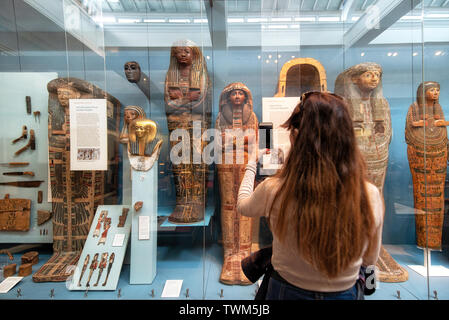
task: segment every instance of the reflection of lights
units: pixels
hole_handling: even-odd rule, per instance
[[[394,57],[395,57],[399,54],[396,52],[391,55]]]
[[[266,62],[267,64],[271,61],[267,59],[265,62]]]
[[[281,54],[278,54],[278,58],[281,58],[282,57]]]
[[[363,58],[365,56],[365,52],[362,52],[361,55]]]
[[[387,54],[390,58],[392,55],[392,53],[390,52]]]
[[[100,23],[115,23],[116,21],[115,17],[106,17],[102,16],[104,17],[95,17],[94,20],[95,22]]]
[[[259,61],[261,58],[261,56],[259,54],[258,57]]]
[[[169,23],[189,23],[191,22],[190,19],[169,19]]]
[[[248,17],[247,22],[252,23],[262,22],[266,22],[269,20],[266,18],[249,18]]]
[[[330,17],[319,17],[319,21],[324,22],[338,22],[340,21],[340,17],[334,17],[328,16]]]
[[[121,0],[108,0],[108,2],[113,3],[117,3]]]
[[[271,29],[287,29],[288,27],[288,25],[269,25],[268,28]]]
[[[401,20],[421,20],[424,18],[421,16],[415,16],[409,15],[411,16],[404,16],[399,19]]]
[[[278,61],[277,59],[273,61],[275,62],[273,63],[276,63],[277,65]]]
[[[315,22],[316,20],[316,18],[314,17],[296,17],[294,20],[298,22]]]
[[[413,56],[417,56],[418,54],[419,53],[415,52],[414,51]]]
[[[292,55],[291,58],[294,59],[295,57],[296,56]]]
[[[211,59],[210,58],[210,56],[206,56],[207,60]]]
[[[361,17],[354,16],[350,19],[353,21],[354,21],[354,22],[359,20],[360,18]]]
[[[143,21],[146,23],[164,23],[165,21],[165,19],[144,19]]]
[[[441,56],[443,52],[441,51],[436,51],[435,54],[435,56]]]
[[[140,22],[140,19],[118,19],[118,22],[121,23],[135,23]]]
[[[206,23],[209,21],[206,19],[194,19],[194,23]]]
[[[449,14],[427,14],[426,17],[429,18],[449,18]]]
[[[297,24],[294,24],[290,25],[290,28],[293,29],[299,29],[300,27],[301,26]]]
[[[244,19],[242,18],[228,18],[227,21],[229,23],[243,23],[244,21]]]
[[[272,57],[271,53],[269,56],[268,54],[268,58],[271,59]]]
[[[271,21],[274,22],[287,22],[291,21],[291,18],[271,18]]]

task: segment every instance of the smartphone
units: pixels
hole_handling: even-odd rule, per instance
[[[271,122],[263,122],[259,124],[259,149],[272,149],[273,147],[273,123]]]

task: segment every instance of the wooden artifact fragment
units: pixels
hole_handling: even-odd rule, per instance
[[[12,276],[16,274],[16,269],[17,265],[15,264],[8,264],[10,265],[6,265],[3,269],[3,277],[6,278]]]
[[[32,111],[31,98],[30,96],[26,96],[26,108],[27,114],[31,114]]]
[[[48,221],[52,217],[52,213],[50,211],[46,210],[38,210],[37,213],[38,218],[37,223],[39,225],[41,225]]]
[[[11,182],[4,182],[0,183],[0,185],[5,185],[18,187],[31,188],[35,188],[40,186],[44,181],[15,181]]]
[[[19,266],[19,271],[18,275],[24,277],[30,275],[32,272],[32,265],[31,263],[27,263]]]
[[[34,265],[38,263],[39,261],[39,253],[36,251],[31,251],[22,255],[21,259],[21,263],[23,264],[27,264],[29,263],[32,265]]]
[[[134,210],[137,212],[142,208],[144,203],[142,202],[144,201],[137,201],[134,205]]]
[[[56,281],[64,281],[74,272],[70,265],[76,265],[80,256],[98,205],[117,203],[119,148],[118,142],[120,115],[120,102],[115,98],[96,86],[84,80],[73,78],[57,78],[46,84],[49,93],[48,108],[48,122],[50,183],[52,202],[53,245],[53,256],[38,271],[33,274],[33,281],[37,282]],[[106,171],[70,171],[70,112],[69,99],[106,99],[107,106],[108,160],[108,167]]]
[[[4,172],[3,175],[10,176],[24,176],[22,175],[29,176],[33,176],[35,175],[34,172],[30,171],[21,172],[23,171],[19,172]]]
[[[10,199],[8,193],[4,199],[0,199],[0,231],[28,231],[30,227],[30,216],[31,200],[27,199]]]
[[[220,189],[221,209],[221,220],[223,239],[224,259],[220,276],[220,282],[231,285],[247,285],[251,284],[244,274],[242,270],[240,261],[250,255],[252,242],[252,218],[241,216],[236,210],[237,197],[241,181],[243,178],[250,148],[258,148],[258,120],[253,110],[253,103],[251,91],[242,83],[232,83],[225,87],[220,96],[219,114],[218,114],[215,127],[220,131],[223,138],[231,129],[240,130],[245,133],[252,129],[252,134],[244,137],[243,159],[239,159],[233,140],[228,142],[224,139],[221,147],[225,158],[233,159],[232,164],[217,164]]]
[[[119,217],[119,222],[117,226],[117,227],[121,228],[125,226],[124,225],[126,221],[128,215],[129,209],[127,208],[123,208],[122,213]]]
[[[12,144],[14,144],[23,139],[27,139],[28,135],[27,127],[25,124],[22,128],[22,135],[14,140],[13,139]]]
[[[43,199],[43,191],[41,190],[39,190],[38,193],[37,201],[39,204],[42,203]]]
[[[0,163],[0,166],[15,167],[24,166],[28,166],[29,164],[29,162],[11,162],[7,163]]]
[[[169,69],[166,74],[164,94],[165,110],[170,134],[177,129],[186,130],[189,134],[191,141],[183,141],[183,143],[190,143],[190,154],[186,156],[190,159],[194,159],[195,155],[193,149],[200,153],[207,144],[202,138],[196,146],[194,135],[193,125],[198,126],[198,133],[200,137],[211,125],[211,85],[207,69],[207,64],[199,47],[190,40],[182,40],[174,43],[171,48]],[[206,203],[206,188],[208,169],[207,164],[202,161],[196,163],[192,162],[188,163],[172,164],[176,194],[176,205],[168,220],[173,223],[190,223],[203,220]],[[170,141],[171,147],[177,145],[179,141]]]

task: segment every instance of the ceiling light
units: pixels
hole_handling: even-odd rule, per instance
[[[351,19],[353,21],[357,21],[361,18],[359,17],[353,16]]]
[[[278,58],[281,58],[282,57],[281,54],[278,54]]]
[[[435,54],[435,56],[439,56],[442,55],[443,52],[441,51],[436,51]]]
[[[395,57],[399,54],[396,52],[391,55],[394,57]]]
[[[169,23],[189,23],[192,21],[189,19],[169,19]]]
[[[294,20],[298,22],[315,22],[316,20],[316,18],[314,17],[296,17]]]
[[[267,59],[266,62],[267,64],[271,61]]]
[[[165,19],[144,19],[143,22],[148,23],[165,23]]]
[[[117,3],[121,0],[108,0],[108,2],[113,3]]]
[[[259,54],[258,57],[259,61],[261,58],[261,56]]]
[[[291,18],[271,18],[271,21],[274,22],[290,22],[291,20]]]
[[[324,22],[338,22],[340,21],[340,17],[319,17],[319,21]]]
[[[426,17],[429,18],[449,18],[449,14],[427,14]]]
[[[269,25],[268,28],[271,29],[287,29],[288,27],[288,25]]]
[[[268,55],[268,58],[271,59],[272,57],[272,55]]]
[[[194,21],[192,22],[197,23],[206,23],[209,21],[206,19],[194,19]]]
[[[362,52],[361,55],[363,58],[365,56],[365,52]]]
[[[300,27],[300,25],[294,24],[290,25],[290,28],[295,29],[299,29]]]
[[[247,21],[248,22],[253,23],[262,22],[266,22],[269,20],[266,18],[248,18]]]
[[[399,19],[401,20],[421,20],[424,18],[421,16],[404,16]]]
[[[294,59],[295,57],[296,56],[292,55],[291,58]]]
[[[418,54],[419,53],[415,52],[414,51],[413,56],[417,56]]]
[[[118,22],[121,23],[136,23],[140,22],[140,19],[118,19]]]
[[[95,22],[100,23],[115,23],[116,21],[115,17],[106,17],[102,16],[104,17],[95,17],[94,20]]]
[[[244,19],[242,18],[228,18],[227,21],[229,23],[243,23],[244,21]]]
[[[390,52],[387,54],[390,58],[392,55],[392,53]]]

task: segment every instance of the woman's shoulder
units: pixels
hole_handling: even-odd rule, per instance
[[[368,191],[368,195],[373,212],[377,222],[381,222],[383,219],[384,207],[382,197],[380,193],[378,188],[373,184],[367,181],[365,182],[367,193]]]
[[[264,189],[270,192],[273,192],[277,190],[281,184],[282,183],[280,178],[273,176],[275,177],[268,177],[264,179],[261,183],[259,183],[257,187],[263,188]]]

